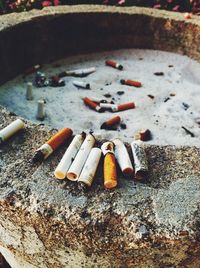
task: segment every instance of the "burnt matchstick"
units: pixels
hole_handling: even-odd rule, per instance
[[[20,130],[24,128],[24,123],[21,119],[17,119],[1,130],[0,131],[0,145],[2,144],[12,136]]]
[[[119,70],[123,70],[123,66],[120,64],[112,60],[106,60],[105,63],[106,65],[114,68]]]
[[[185,130],[185,132],[191,136],[191,137],[195,137],[194,133],[189,130],[183,126],[181,128]]]
[[[125,85],[137,87],[141,87],[142,85],[142,83],[138,81],[132,80],[127,80],[121,79],[120,82],[122,85]]]
[[[64,128],[58,132],[37,150],[33,158],[32,159],[33,163],[40,162],[46,159],[56,150],[68,139],[72,136],[72,130],[69,128]]]

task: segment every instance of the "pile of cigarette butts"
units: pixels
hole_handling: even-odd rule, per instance
[[[69,71],[64,71],[47,79],[46,75],[43,73],[38,71],[42,66],[38,64],[27,70],[25,72],[23,76],[25,77],[30,74],[36,72],[35,77],[33,82],[28,82],[27,85],[26,100],[33,100],[33,96],[32,89],[33,84],[37,87],[53,86],[54,87],[64,86],[65,82],[62,78],[67,76],[80,77],[85,77],[92,73],[96,71],[96,68],[94,67]],[[112,101],[110,102],[105,99],[92,98],[84,97],[83,100],[84,104],[90,108],[98,112],[103,112],[107,110],[114,112],[117,112],[135,108],[135,102],[130,102],[126,103],[117,105]],[[44,109],[44,103],[43,99],[38,101],[38,106],[37,119],[43,120],[45,116]],[[123,85],[138,87],[142,86],[141,82],[138,81],[121,79],[120,82]],[[76,80],[72,84],[78,88],[88,89],[92,89],[90,83]],[[112,60],[106,60],[105,63],[106,65],[114,68],[122,71],[124,67],[120,64]]]
[[[87,134],[83,132],[83,133],[75,135],[54,172],[55,178],[62,180],[66,178],[72,181],[77,181],[87,187],[91,187],[93,181],[102,155],[103,153],[104,161],[103,167],[104,171],[104,189],[111,189],[117,187],[117,170],[116,165],[118,164],[124,176],[134,177],[138,180],[142,180],[146,178],[148,173],[148,168],[146,155],[141,141],[132,141],[131,146],[134,162],[134,167],[132,163],[126,147],[122,141],[117,138],[111,141],[104,142],[100,148],[95,147],[95,137],[92,133]],[[46,160],[49,156],[68,140],[72,137],[73,131],[69,128],[63,128],[50,138],[47,142],[37,149],[32,159],[33,164],[39,162]],[[21,119],[17,119],[0,131],[0,145],[7,141],[12,136],[25,127],[24,123]]]

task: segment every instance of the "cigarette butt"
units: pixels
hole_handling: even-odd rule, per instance
[[[115,146],[115,156],[122,172],[124,174],[122,175],[128,176],[133,175],[134,171],[133,166],[130,159],[128,152],[123,142],[119,139],[114,139],[113,142]]]
[[[26,95],[26,99],[29,100],[33,100],[32,84],[32,82],[28,82],[27,84]]]
[[[135,138],[136,140],[147,141],[151,140],[152,138],[151,131],[148,129],[144,130],[143,130],[137,133],[136,132]]]
[[[7,140],[16,133],[20,130],[25,126],[23,121],[21,119],[17,119],[1,130],[0,131],[0,144],[6,141]]]
[[[116,163],[114,154],[110,153],[107,153],[104,158],[104,187],[107,189],[111,189],[116,187],[117,185],[117,180]]]
[[[95,143],[95,139],[93,135],[92,134],[88,134],[85,139],[78,152],[74,160],[67,173],[67,177],[69,180],[76,181],[78,178],[86,161],[91,150]]]
[[[24,75],[26,75],[31,74],[35,72],[41,68],[41,65],[37,64],[38,65],[35,65],[25,70]]]
[[[90,99],[86,97],[84,98],[83,99],[83,100],[86,106],[90,107],[92,109],[98,111],[96,112],[101,112],[102,110],[100,106],[96,103],[94,102]]]
[[[117,106],[117,111],[121,111],[130,109],[134,109],[135,107],[135,103],[134,102],[131,102],[123,104]]]
[[[44,107],[45,105],[44,100],[38,100],[37,114],[36,117],[38,120],[44,120],[45,116],[45,111]]]
[[[37,150],[32,160],[34,163],[40,161],[44,161],[42,160],[46,159],[60,146],[68,139],[71,137],[72,133],[73,133],[71,129],[67,128],[64,128],[58,132]]]
[[[117,111],[118,108],[117,105],[109,103],[100,103],[100,105],[101,109],[106,110],[110,110],[114,112]]]
[[[89,67],[91,68],[79,69],[70,71],[66,71],[62,72],[58,75],[61,79],[61,77],[69,76],[80,77],[84,77],[96,71],[96,68],[94,67]]]
[[[148,173],[148,167],[146,154],[141,141],[134,141],[131,143],[131,147],[133,155],[135,168],[135,178],[139,180],[141,180],[145,179]]]
[[[104,142],[101,147],[101,149],[103,153],[103,155],[107,155],[105,154],[110,153],[114,154],[114,143],[109,141],[110,142]]]
[[[91,151],[85,164],[79,178],[78,179],[79,182],[83,182],[85,184],[90,187],[91,186],[94,179],[95,174],[98,167],[102,152],[101,149],[97,148],[93,148]]]
[[[120,80],[121,84],[131,86],[137,87],[141,87],[142,85],[142,83],[138,81],[132,80],[126,80],[122,79]]]
[[[106,121],[101,125],[101,129],[108,129],[120,123],[121,119],[119,116],[115,116]]]
[[[72,84],[79,88],[90,89],[90,84],[86,82],[80,81],[75,81],[71,82],[74,83]]]
[[[105,63],[107,66],[110,66],[119,70],[123,70],[123,66],[120,64],[112,60],[106,60]]]
[[[85,138],[85,135],[77,134],[73,139],[62,158],[55,171],[54,174],[57,179],[64,179],[66,176],[68,170],[73,161],[81,146]]]

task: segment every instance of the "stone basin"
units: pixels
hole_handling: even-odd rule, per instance
[[[150,169],[148,182],[133,184],[133,181],[119,178],[119,187],[112,191],[103,190],[101,166],[95,182],[91,190],[87,192],[80,191],[77,186],[69,181],[55,181],[53,173],[67,146],[60,149],[41,165],[33,166],[30,161],[34,151],[56,131],[43,125],[37,125],[25,120],[26,128],[0,148],[0,251],[13,268],[29,268],[96,267],[191,267],[200,268],[200,213],[200,147],[184,147],[147,145],[146,150]],[[185,20],[181,14],[142,8],[120,8],[96,6],[75,6],[47,8],[41,11],[32,11],[25,13],[0,16],[0,83],[2,84],[20,74],[27,68],[38,63],[47,63],[71,55],[124,48],[144,48],[168,51],[184,54],[200,62],[200,19],[194,16],[192,20]],[[0,107],[0,129],[18,117],[4,107]],[[97,143],[102,143],[103,137]]]

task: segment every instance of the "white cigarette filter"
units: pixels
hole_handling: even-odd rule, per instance
[[[115,156],[122,172],[124,174],[122,175],[128,176],[132,175],[134,172],[133,166],[130,159],[128,152],[123,142],[119,139],[114,139],[113,142],[115,146]]]
[[[86,82],[80,81],[75,81],[71,82],[74,83],[72,84],[79,88],[90,89],[90,84]]]
[[[24,128],[25,124],[24,123],[21,119],[18,119],[14,121],[6,127],[4,129],[0,130],[0,144],[5,141],[7,140],[17,132],[23,128]]]
[[[26,99],[29,100],[33,100],[32,84],[32,82],[28,82],[27,84],[26,95]]]
[[[78,178],[86,161],[91,150],[95,143],[95,139],[93,135],[92,134],[88,134],[85,139],[78,152],[74,160],[67,173],[67,177],[69,180],[76,181]]]
[[[73,161],[73,160],[78,152],[86,136],[79,134],[77,135],[76,135],[67,149],[61,160],[56,169],[54,173],[55,177],[58,179],[63,179],[66,177],[67,173],[68,170]]]
[[[114,143],[109,141],[110,142],[106,142],[102,144],[101,149],[103,153],[104,157],[107,153],[111,153],[114,154]]]
[[[79,182],[83,182],[85,184],[90,187],[91,186],[94,179],[95,174],[98,167],[102,152],[101,149],[97,148],[93,148],[90,153],[88,158],[84,166],[79,178],[78,179]]]
[[[91,68],[80,69],[69,71],[66,72],[67,75],[71,75],[82,76],[87,75],[96,71],[96,68],[94,67],[89,67]]]
[[[112,110],[114,112],[118,110],[118,106],[114,104],[108,103],[100,103],[100,106],[101,108],[107,110],[105,109]]]
[[[44,107],[45,103],[44,105],[44,100],[38,100],[37,115],[36,114],[37,119],[42,120],[44,120],[45,115],[45,111]]]
[[[140,180],[145,179],[148,173],[148,166],[146,154],[144,149],[143,144],[139,139],[138,141],[134,141],[131,143],[131,147],[134,159],[135,171],[135,175],[136,179]]]

